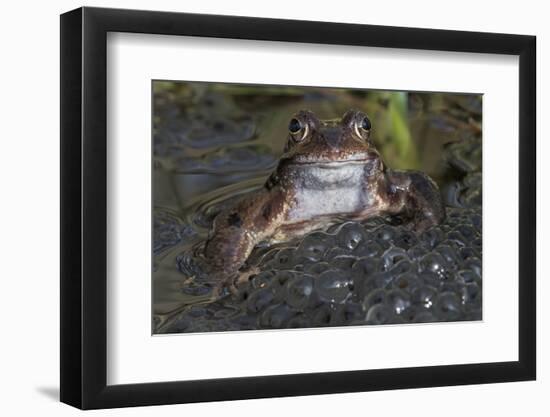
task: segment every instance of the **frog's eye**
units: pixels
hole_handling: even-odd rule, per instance
[[[370,133],[372,125],[369,118],[365,115],[361,113],[358,113],[353,123],[353,127],[356,135],[362,140],[370,143]]]
[[[367,131],[371,129],[371,123],[368,117],[365,116],[362,120],[360,124],[361,129],[365,130]]]
[[[298,119],[294,118],[289,122],[288,130],[289,129],[290,134],[295,134],[299,132],[302,128],[302,124]]]

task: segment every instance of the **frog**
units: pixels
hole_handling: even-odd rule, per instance
[[[310,110],[301,110],[292,116],[288,125],[288,135],[283,152],[275,169],[269,176],[261,188],[244,196],[218,214],[215,218],[204,248],[204,256],[213,268],[214,281],[222,283],[239,271],[257,245],[271,245],[292,240],[315,230],[322,229],[343,221],[365,221],[376,216],[387,216],[403,219],[404,225],[415,232],[420,233],[444,220],[446,214],[440,191],[435,181],[423,172],[408,170],[393,170],[386,166],[372,139],[372,122],[366,114],[358,110],[349,110],[339,119],[321,120]]]

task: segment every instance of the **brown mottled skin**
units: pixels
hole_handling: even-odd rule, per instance
[[[259,191],[249,194],[217,216],[205,248],[205,255],[217,272],[217,280],[223,280],[238,271],[258,243],[264,241],[273,243],[287,240],[344,219],[363,220],[376,215],[401,215],[408,220],[412,230],[421,231],[445,219],[445,211],[437,185],[424,173],[413,171],[395,171],[387,169],[370,139],[371,123],[363,112],[350,110],[339,120],[319,120],[311,111],[299,111],[289,123],[289,137],[283,154],[276,169]]]

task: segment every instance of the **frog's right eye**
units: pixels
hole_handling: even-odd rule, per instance
[[[298,119],[294,118],[289,122],[288,130],[289,129],[290,134],[295,134],[299,132],[302,128],[303,127],[301,122]]]
[[[370,130],[372,126],[370,120],[365,116],[362,120],[361,125],[360,125],[363,130],[368,131]]]

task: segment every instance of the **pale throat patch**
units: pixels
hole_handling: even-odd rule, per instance
[[[347,163],[345,164],[328,164],[321,166],[311,165],[301,171],[294,185],[295,193],[290,212],[290,220],[295,221],[308,220],[317,216],[324,216],[359,212],[373,203],[365,190],[364,164],[358,163]]]
[[[359,187],[343,188],[338,188],[325,190],[315,189],[301,189],[295,196],[295,202],[290,211],[290,218],[294,221],[307,220],[317,216],[325,216],[350,213],[357,213],[369,206],[369,199],[363,190]]]

